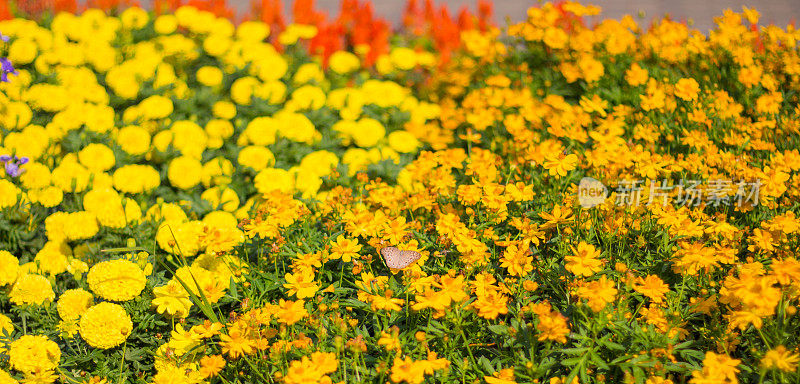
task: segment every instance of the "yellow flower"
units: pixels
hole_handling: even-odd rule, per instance
[[[736,375],[739,371],[737,367],[741,362],[741,360],[731,358],[727,355],[723,354],[718,354],[708,351],[705,355],[703,362],[703,367],[701,371],[693,371],[689,383],[696,384],[715,382],[724,383],[739,383]]]
[[[358,57],[352,53],[345,51],[337,51],[330,56],[329,61],[329,65],[332,70],[340,74],[344,74],[352,72],[356,70],[360,67],[360,61]]]
[[[14,283],[16,281],[19,269],[19,260],[13,255],[9,252],[4,250],[0,250],[0,287]]]
[[[167,35],[173,33],[177,28],[178,23],[177,19],[174,15],[170,14],[166,14],[157,17],[154,24],[154,28],[156,32],[162,35]]]
[[[89,144],[78,153],[78,157],[81,164],[91,171],[96,172],[106,171],[112,168],[115,164],[115,157],[113,151],[105,145],[99,144]]]
[[[196,73],[196,77],[198,82],[203,85],[211,87],[217,86],[221,84],[223,79],[223,75],[222,71],[218,68],[209,66],[202,66]]]
[[[357,146],[364,148],[374,147],[385,135],[386,131],[384,127],[379,121],[369,118],[364,118],[359,120],[353,130],[353,140]]]
[[[283,192],[292,192],[294,188],[294,181],[289,172],[283,169],[275,168],[267,168],[260,171],[254,180],[254,184],[259,193],[266,194],[276,190]]]
[[[231,358],[235,359],[252,353],[255,345],[253,340],[243,335],[241,331],[233,328],[228,335],[224,334],[220,335],[220,344],[223,353],[227,354]]]
[[[126,301],[131,300],[138,296],[144,288],[146,283],[146,278],[144,273],[138,265],[126,259],[105,261],[94,265],[89,271],[87,275],[87,281],[91,290],[98,295],[106,300],[121,301]]]
[[[606,305],[614,300],[618,291],[615,287],[615,282],[607,279],[607,278],[604,274],[599,280],[587,283],[578,289],[578,296],[584,299],[588,300],[588,306],[595,312],[600,312]]]
[[[566,263],[565,268],[574,274],[580,276],[591,276],[602,269],[602,260],[599,259],[601,252],[592,245],[584,242],[580,242],[577,247],[572,247],[573,256],[565,256]]]
[[[566,156],[552,155],[547,156],[543,165],[546,170],[548,170],[551,176],[563,177],[576,168],[578,161],[578,157],[574,153]]]
[[[11,182],[5,179],[0,179],[0,209],[4,208],[11,207],[17,204],[18,198],[22,191],[15,185]]]
[[[676,83],[674,92],[676,96],[686,101],[691,101],[696,100],[700,89],[699,85],[695,79],[689,78],[682,78]]]
[[[117,169],[112,176],[114,188],[120,192],[136,194],[149,191],[159,186],[161,182],[161,178],[157,170],[151,166],[146,165],[130,164]]]
[[[80,288],[65,291],[59,298],[57,304],[57,310],[62,320],[70,321],[71,320],[76,320],[93,304],[94,298],[92,294]]]
[[[246,146],[240,150],[236,161],[242,166],[249,167],[257,171],[260,171],[275,164],[275,158],[272,152],[267,148],[263,146]]]
[[[262,41],[268,37],[270,33],[270,29],[269,25],[259,21],[246,21],[239,25],[236,31],[236,37],[241,40],[254,41]]]
[[[27,274],[18,278],[16,282],[13,286],[9,295],[11,303],[19,305],[41,305],[48,301],[53,301],[55,297],[50,281],[45,277],[38,275]]]
[[[44,336],[38,335],[25,335],[11,343],[8,354],[11,367],[27,374],[42,371],[47,371],[55,369],[59,364],[61,356],[61,352],[57,344]]]
[[[209,378],[214,377],[225,367],[226,363],[225,359],[220,355],[212,355],[208,356],[205,356],[200,359],[200,367],[199,371],[205,378]]]
[[[634,290],[650,298],[655,303],[663,303],[665,293],[669,291],[669,286],[664,283],[662,279],[655,275],[649,275],[645,278],[637,278],[637,279],[633,286]]]
[[[358,240],[347,239],[344,235],[340,235],[335,241],[331,242],[331,252],[329,255],[330,259],[341,259],[345,262],[350,262],[354,257],[358,257],[358,252],[361,252],[362,247],[358,242]]]
[[[394,131],[388,135],[389,146],[396,151],[402,153],[411,153],[415,152],[420,145],[419,140],[410,133],[406,131]]]
[[[293,274],[285,273],[285,279],[287,283],[282,285],[287,289],[286,295],[290,296],[295,295],[299,299],[313,297],[319,289],[319,285],[314,282],[314,273],[310,270],[300,270]]]
[[[96,348],[107,349],[115,347],[123,343],[128,337],[133,329],[133,325],[131,319],[122,306],[108,302],[103,302],[89,308],[80,318],[80,333],[83,339],[91,346]]]
[[[795,371],[798,365],[798,361],[800,361],[800,355],[787,350],[785,346],[779,345],[766,353],[764,357],[761,359],[761,363],[766,369],[775,368],[790,373]]]
[[[187,156],[182,156],[173,160],[170,163],[168,170],[168,178],[171,184],[176,187],[185,190],[190,189],[200,183],[202,176],[202,164],[195,158]]]
[[[178,281],[174,280],[170,280],[166,285],[153,288],[154,298],[152,304],[160,314],[182,318],[187,316],[193,304],[188,294]]]
[[[150,134],[143,128],[133,125],[121,128],[117,134],[117,142],[122,150],[132,155],[140,155],[146,152],[150,149]]]
[[[414,68],[417,64],[417,60],[416,53],[412,49],[404,47],[396,47],[391,50],[389,57],[394,67],[405,71]]]
[[[0,384],[18,384],[18,381],[13,378],[9,373],[1,369],[0,370]]]
[[[212,107],[212,112],[214,116],[223,119],[232,119],[236,116],[237,112],[236,106],[234,103],[227,101],[217,101]]]
[[[626,81],[632,86],[636,86],[641,85],[647,83],[648,78],[649,78],[647,70],[642,68],[638,63],[634,63],[626,72],[625,77]]]
[[[405,382],[409,384],[421,384],[424,380],[425,366],[416,362],[408,357],[401,359],[399,357],[395,357],[392,368],[390,377],[392,381],[396,383]]]

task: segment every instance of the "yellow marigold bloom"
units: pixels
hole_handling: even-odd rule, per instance
[[[0,384],[18,384],[18,381],[13,378],[9,373],[1,369],[0,370]]]
[[[389,57],[394,67],[399,69],[405,71],[409,70],[413,68],[417,65],[417,57],[416,53],[413,49],[405,47],[396,47],[391,50]]]
[[[8,180],[4,179],[0,179],[0,209],[4,208],[11,207],[17,204],[18,198],[22,191],[18,187]]]
[[[368,148],[376,146],[380,140],[384,138],[386,131],[385,127],[377,120],[369,118],[363,118],[358,121],[352,132],[354,143],[360,147],[364,148]]]
[[[335,170],[339,162],[339,158],[334,153],[323,150],[319,150],[311,153],[305,156],[301,161],[299,166],[304,172],[308,172],[321,177],[330,175],[333,170]]]
[[[115,164],[116,160],[113,151],[105,145],[93,143],[82,149],[78,154],[78,158],[81,164],[91,171],[94,172],[100,172],[110,170]]]
[[[19,269],[19,260],[13,255],[9,252],[4,250],[0,250],[0,287],[14,283],[16,281]]]
[[[352,72],[359,69],[360,65],[360,61],[358,57],[354,54],[346,51],[337,51],[330,56],[329,61],[329,65],[330,69],[339,74],[344,74]]]
[[[171,184],[176,187],[185,190],[190,189],[200,183],[202,176],[202,164],[195,158],[187,156],[182,156],[173,160],[170,163],[168,170],[168,178]]]
[[[289,112],[282,112],[274,116],[278,124],[278,133],[282,136],[290,140],[300,143],[311,144],[319,138],[320,133],[316,129],[313,123],[304,114]]]
[[[234,190],[230,188],[213,187],[204,191],[201,195],[201,199],[202,199],[210,203],[212,209],[219,209],[230,212],[234,211],[239,207],[240,201],[238,196]]]
[[[699,85],[695,79],[691,78],[682,78],[676,83],[674,92],[676,96],[686,101],[691,101],[696,100],[700,89]]]
[[[59,274],[67,271],[69,264],[68,258],[67,257],[72,255],[72,251],[66,242],[56,241],[48,241],[40,251],[36,255],[34,259],[39,268],[39,272],[45,273],[51,276]]]
[[[93,304],[94,298],[92,294],[82,289],[78,288],[65,291],[59,298],[57,304],[57,309],[60,317],[64,320],[76,320]]]
[[[26,274],[18,278],[16,282],[13,286],[9,295],[11,303],[19,305],[41,305],[48,301],[53,301],[55,297],[50,281],[43,276],[30,274]]]
[[[40,371],[47,371],[55,369],[59,364],[61,356],[61,352],[57,344],[49,339],[45,336],[37,335],[25,335],[11,343],[8,354],[11,367],[17,370],[28,374]]]
[[[50,186],[51,180],[51,173],[49,168],[43,164],[36,162],[31,162],[24,165],[25,172],[19,177],[19,179],[24,187],[28,189],[41,189]]]
[[[420,143],[415,136],[406,131],[394,131],[388,135],[389,146],[396,151],[402,153],[411,153],[415,152],[420,145]]]
[[[152,377],[153,384],[196,384],[203,383],[203,377],[201,373],[192,368],[189,364],[185,364],[179,367],[170,362],[168,363],[157,366],[158,373]]]
[[[187,316],[193,304],[187,291],[181,285],[177,280],[170,280],[166,285],[153,288],[154,297],[152,304],[160,314],[182,318]]]
[[[267,168],[260,171],[254,180],[255,186],[259,193],[266,194],[276,190],[283,192],[292,192],[294,188],[294,180],[290,173],[284,169],[274,168]]]
[[[223,79],[223,75],[222,71],[218,68],[209,66],[202,66],[196,73],[196,77],[198,82],[203,85],[211,87],[217,86],[221,84]]]
[[[185,256],[186,257],[196,255],[201,249],[201,234],[203,234],[205,226],[202,222],[198,221],[181,222],[177,220],[166,220],[159,228],[156,234],[156,240],[160,248],[172,254]]]
[[[64,228],[64,233],[69,240],[81,240],[90,238],[96,235],[99,230],[97,219],[95,214],[85,211],[69,213],[66,217]]]
[[[133,325],[131,319],[122,306],[108,302],[103,302],[90,308],[80,317],[80,333],[82,337],[87,343],[93,347],[103,349],[107,349],[115,347],[123,343],[128,337],[133,329]]]
[[[140,155],[145,153],[150,149],[151,137],[146,129],[136,126],[126,126],[128,127],[121,128],[117,134],[116,141],[118,145],[122,148],[122,150],[132,155]]]
[[[120,301],[126,301],[131,300],[138,296],[144,288],[146,283],[146,278],[144,273],[138,265],[126,259],[119,259],[117,260],[104,261],[94,265],[89,271],[87,275],[87,281],[91,290],[99,296],[107,300]]]
[[[159,186],[161,182],[161,178],[159,172],[153,166],[133,164],[131,165],[126,165],[116,170],[112,176],[114,188],[119,192],[135,194],[149,191]]]
[[[273,166],[275,162],[275,158],[272,152],[267,148],[263,146],[246,146],[239,151],[237,161],[240,165],[251,168],[257,171],[260,171],[268,167]]]

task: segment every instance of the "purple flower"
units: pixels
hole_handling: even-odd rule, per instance
[[[7,42],[9,41],[9,37],[4,35],[0,32],[0,41]]]
[[[20,167],[29,161],[29,158],[25,157],[19,158],[15,155],[16,156],[5,155],[0,156],[0,162],[5,162],[5,170],[8,175],[12,177],[17,177],[22,174],[25,170]]]
[[[0,57],[0,82],[9,82],[7,75],[9,73],[16,76],[18,72],[14,68],[11,62],[6,58]]]

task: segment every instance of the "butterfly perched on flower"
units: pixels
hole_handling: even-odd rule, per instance
[[[419,252],[408,250],[401,250],[395,247],[383,247],[380,251],[387,265],[391,269],[404,269],[411,265],[421,258],[421,254]]]

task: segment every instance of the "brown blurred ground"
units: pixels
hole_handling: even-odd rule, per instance
[[[724,9],[731,9],[740,13],[743,5],[757,9],[762,15],[760,25],[772,23],[784,27],[791,21],[800,21],[800,0],[655,0],[581,0],[583,4],[591,3],[601,6],[603,10],[601,17],[617,19],[626,14],[636,17],[640,11],[644,13],[647,24],[654,17],[670,14],[674,20],[692,20],[695,27],[704,32],[713,27],[713,17],[721,15]],[[495,8],[495,21],[503,26],[506,15],[513,21],[519,21],[525,18],[525,9],[539,2],[532,0],[494,0]],[[407,0],[372,0],[376,13],[388,19],[395,24],[399,22]],[[448,4],[452,15],[464,5],[475,10],[476,0],[434,0],[436,4]],[[328,11],[329,15],[338,15],[340,0],[316,0],[317,8]],[[241,12],[247,11],[251,0],[228,0]],[[284,0],[288,12],[291,0]]]

